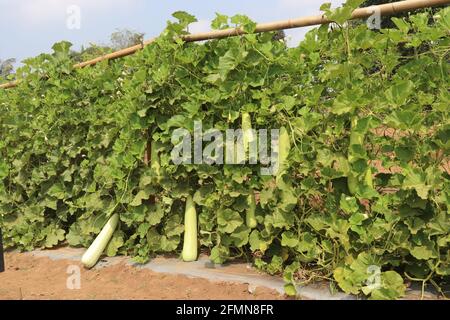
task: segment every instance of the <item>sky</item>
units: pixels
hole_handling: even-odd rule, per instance
[[[210,30],[210,22],[215,16],[216,12],[227,15],[242,14],[247,15],[256,22],[267,22],[320,14],[320,5],[324,2],[331,2],[334,7],[340,5],[345,0],[163,0],[0,0],[0,59],[15,58],[18,63],[24,59],[46,52],[51,52],[51,48],[54,43],[63,40],[70,41],[76,50],[91,43],[102,44],[108,44],[111,33],[117,30],[127,29],[143,33],[146,40],[161,33],[173,12],[181,10],[194,15],[199,21],[189,28],[191,33],[206,31]],[[308,28],[286,30],[289,46],[296,46],[306,33]]]

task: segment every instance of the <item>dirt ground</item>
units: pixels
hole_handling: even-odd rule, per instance
[[[156,273],[149,270],[135,268],[128,266],[123,263],[99,269],[87,270],[82,267],[80,263],[64,260],[55,261],[44,257],[40,258],[15,252],[9,252],[5,254],[6,266],[6,271],[0,274],[0,299],[30,300],[41,299],[87,299],[91,300],[100,299],[220,299],[228,300],[245,299],[253,300],[282,299],[286,298],[277,292],[266,288],[259,287],[253,290],[244,284],[221,282],[212,282],[202,279]],[[77,281],[73,279],[74,270],[80,270],[80,289],[76,289]]]

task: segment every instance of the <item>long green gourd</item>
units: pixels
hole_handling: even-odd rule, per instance
[[[250,113],[244,112],[241,117],[243,135],[244,151],[247,158],[245,159],[250,159],[249,148],[250,150],[249,144],[255,140],[255,138],[252,131],[251,132],[252,127]],[[246,212],[246,225],[252,229],[256,227],[257,223],[255,215],[256,209],[256,201],[254,192],[251,190],[247,198],[247,203],[249,207]]]
[[[183,261],[188,262],[197,260],[198,254],[197,226],[197,215],[195,207],[192,196],[189,195],[186,200],[185,217],[185,222],[184,241],[183,245],[182,256]]]
[[[288,167],[287,159],[291,148],[289,134],[286,128],[284,126],[280,128],[279,135],[279,141],[278,162],[278,170],[276,174],[277,178],[278,181],[282,175],[283,175]]]
[[[92,268],[96,264],[109,242],[114,232],[117,227],[119,219],[119,215],[114,213],[110,218],[105,225],[94,241],[91,245],[83,255],[81,261],[83,265],[87,268]]]
[[[248,206],[249,206],[246,212],[246,224],[249,228],[253,229],[257,226],[257,222],[255,214],[256,210],[256,202],[255,195],[253,191],[251,191],[247,199]]]
[[[348,161],[350,165],[350,168],[347,179],[347,183],[350,194],[354,195],[356,192],[358,181],[357,177],[351,169],[351,165],[354,160],[351,149],[352,145],[363,145],[365,136],[362,134],[355,131],[358,122],[358,118],[354,115],[351,120],[351,128],[350,141],[348,153]],[[369,186],[373,188],[373,184],[372,171],[369,165],[366,171],[364,179],[365,179],[365,183]]]
[[[161,167],[160,160],[158,152],[158,145],[156,141],[152,141],[151,148],[151,154],[150,167],[153,173],[154,172],[155,173],[158,181],[160,180],[161,176]]]
[[[249,143],[254,142],[255,138],[251,129],[252,129],[251,118],[249,114],[250,113],[244,112],[241,117],[243,136],[244,149],[246,156],[249,150]]]

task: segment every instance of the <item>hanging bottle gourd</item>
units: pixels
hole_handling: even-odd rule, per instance
[[[185,223],[184,240],[182,254],[183,261],[189,262],[197,260],[198,255],[197,228],[197,215],[195,207],[192,196],[189,195],[186,201],[185,216],[184,225]]]

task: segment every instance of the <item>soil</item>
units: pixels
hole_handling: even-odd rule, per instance
[[[45,257],[38,257],[16,252],[5,252],[6,271],[0,274],[0,299],[18,300],[23,299],[31,300],[66,299],[86,299],[90,300],[105,299],[109,300],[120,299],[213,299],[234,300],[238,299],[251,300],[270,300],[287,298],[273,290],[261,287],[254,289],[244,284],[224,282],[213,282],[203,279],[157,273],[148,270],[136,268],[122,263],[99,269],[86,270],[77,262],[65,260],[51,260]],[[80,289],[68,289],[67,282],[71,288],[76,282],[70,281],[74,274],[70,266],[79,266],[74,270],[80,270]]]

